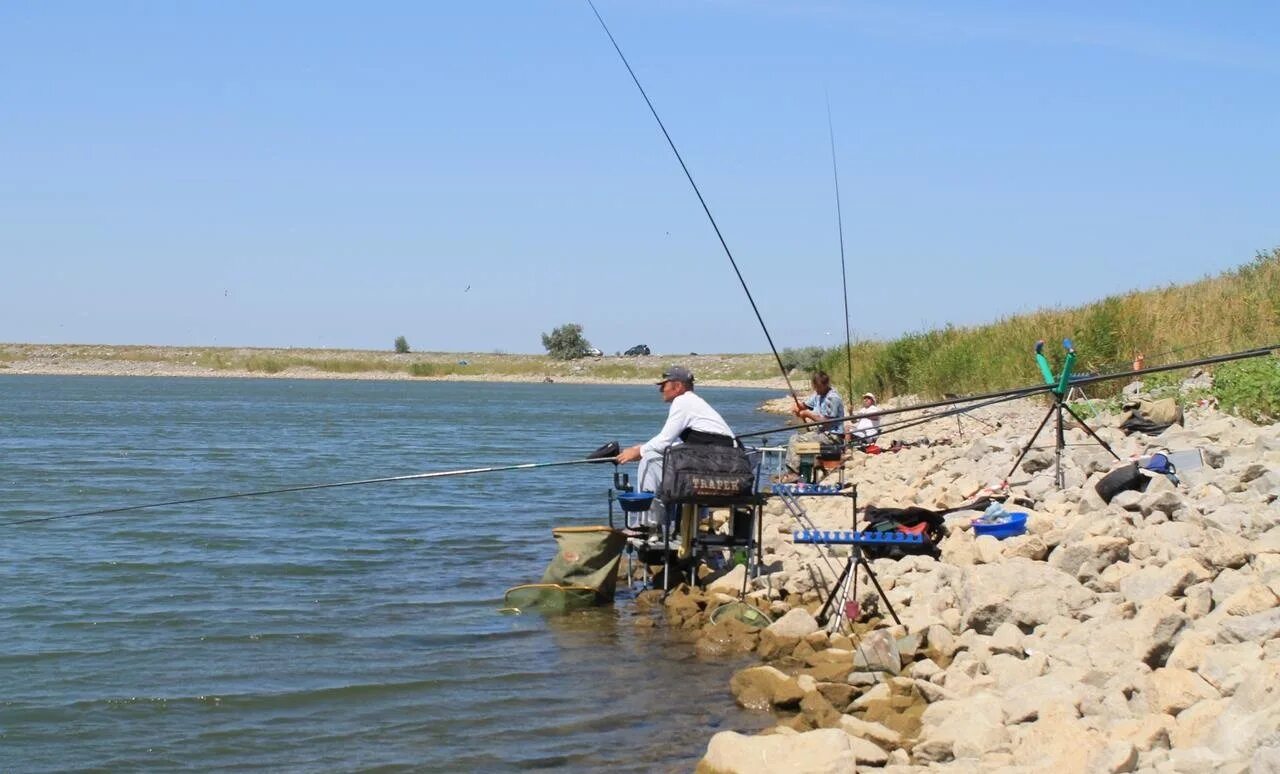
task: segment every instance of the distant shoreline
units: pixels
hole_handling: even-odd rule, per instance
[[[776,373],[769,375],[770,356],[749,354],[586,358],[572,361],[553,360],[544,355],[519,355],[484,353],[396,353],[364,350],[345,350],[118,345],[88,345],[0,344],[0,375],[30,375],[239,378],[384,381],[426,381],[648,385],[669,364],[679,363],[692,368],[700,386],[785,390],[785,382]]]

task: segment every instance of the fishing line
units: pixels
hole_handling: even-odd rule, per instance
[[[691,185],[724,251],[728,258],[761,327],[790,393],[798,407],[800,402],[762,316],[731,251],[688,167],[650,99],[610,30],[592,1],[587,2],[641,94]]]
[[[836,151],[834,140],[834,131],[829,98],[829,94],[825,94],[831,151],[839,242],[846,339],[847,377],[847,390],[846,397],[852,401],[853,381],[849,301],[847,285],[845,252],[842,221],[842,213]]]
[[[173,506],[286,493],[381,483],[451,477],[496,472],[543,468],[612,461],[608,458],[595,457],[584,459],[539,463],[532,463],[409,474],[340,482],[289,486],[266,490],[207,496],[85,511],[1,522],[0,527],[55,521],[79,517],[113,514],[166,506]]]

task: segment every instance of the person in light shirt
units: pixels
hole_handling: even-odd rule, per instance
[[[671,446],[686,442],[708,442],[733,444],[734,434],[721,415],[694,391],[694,376],[690,370],[682,366],[673,366],[664,372],[657,384],[664,401],[670,404],[667,418],[660,432],[645,443],[622,450],[614,460],[620,465],[638,460],[636,491],[659,492],[662,479],[664,452]],[[664,506],[655,498],[647,523],[656,524],[661,520]]]
[[[862,395],[862,408],[852,416],[858,417],[852,430],[853,442],[859,446],[865,446],[874,442],[880,434],[881,416],[863,416],[883,411],[877,404],[875,395],[869,392]]]

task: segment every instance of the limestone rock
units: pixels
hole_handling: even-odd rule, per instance
[[[998,562],[1002,557],[1002,549],[1000,540],[990,535],[983,535],[976,538],[974,542],[974,548],[977,560],[982,563],[987,564],[992,564]]]
[[[1120,592],[1126,599],[1139,604],[1158,597],[1172,597],[1181,594],[1189,585],[1209,579],[1210,575],[1198,562],[1186,557],[1181,557],[1163,566],[1151,566],[1145,567],[1120,581]]]
[[[990,633],[1006,621],[1021,627],[1034,627],[1060,615],[1071,616],[1095,602],[1096,596],[1066,574],[1045,564],[1021,558],[1011,558],[999,564],[976,566],[964,569],[958,596],[963,625],[982,633]]]
[[[1164,597],[1158,597],[1145,604],[1134,618],[1131,635],[1133,655],[1154,669],[1163,665],[1177,643],[1177,639],[1189,622],[1188,618],[1175,601]]]
[[[998,699],[990,695],[981,695],[961,701],[943,701],[928,705],[922,719],[921,738],[913,749],[915,760],[925,762],[943,762],[956,758],[979,758],[1006,742],[1008,737]]]
[[[1176,716],[1182,711],[1201,700],[1219,698],[1218,692],[1198,674],[1185,669],[1163,667],[1155,670],[1150,677],[1151,691],[1147,698],[1150,711],[1157,714],[1166,714]]]
[[[1054,705],[1044,712],[1026,733],[1021,736],[1020,743],[1014,750],[1015,762],[1036,771],[1055,772],[1055,774],[1084,773],[1090,771],[1090,760],[1104,755],[1108,744],[1102,734],[1081,721],[1070,707]]]
[[[1244,642],[1263,642],[1280,636],[1280,608],[1272,608],[1267,611],[1244,617],[1229,617],[1223,620],[1218,632],[1218,641],[1223,643]]]
[[[877,629],[864,636],[854,651],[853,665],[857,670],[885,672],[896,675],[901,670],[901,660],[897,641],[887,629]]]
[[[736,595],[740,593],[745,585],[746,575],[746,565],[737,565],[726,573],[708,583],[706,587],[708,591]]]
[[[748,736],[730,731],[716,733],[710,741],[705,755],[696,767],[697,774],[779,774],[784,771],[793,774],[847,774],[856,770],[856,760],[851,737],[842,730],[831,728],[790,735]]]
[[[792,609],[768,626],[766,630],[777,636],[803,638],[810,634],[819,630],[819,625],[815,618],[806,609],[797,607]]]

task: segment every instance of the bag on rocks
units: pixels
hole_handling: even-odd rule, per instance
[[[1095,486],[1095,491],[1104,502],[1109,504],[1114,497],[1121,492],[1129,490],[1144,491],[1149,483],[1150,479],[1144,475],[1136,462],[1131,462],[1107,473]]]
[[[1166,398],[1158,400],[1141,399],[1125,406],[1127,413],[1121,417],[1120,428],[1127,436],[1136,432],[1149,435],[1157,435],[1174,424],[1182,425],[1184,420],[1182,409],[1174,398]]]
[[[864,545],[862,551],[869,558],[885,558],[898,559],[907,555],[932,554],[938,551],[937,545],[945,535],[944,524],[946,511],[935,511],[915,506],[904,508],[883,508],[869,505],[864,512],[869,524],[866,531],[877,532],[891,532],[921,535],[927,542],[914,544]]]

